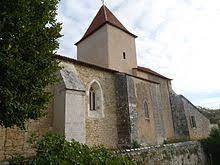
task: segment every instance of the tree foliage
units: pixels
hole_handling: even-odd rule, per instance
[[[202,107],[198,107],[200,112],[209,119],[212,124],[218,124],[220,127],[220,109],[210,109]]]
[[[211,162],[211,164],[215,165],[219,165],[220,159],[220,155],[219,157],[220,153],[220,129],[213,129],[210,134],[210,136],[206,139],[202,140],[202,144],[206,153],[208,157]]]
[[[61,24],[56,21],[56,15],[57,5],[59,0],[1,0],[0,3],[0,77],[0,125],[7,127],[11,127],[15,125],[19,126],[20,128],[24,128],[24,123],[29,119],[36,119],[40,117],[44,114],[44,110],[48,105],[51,99],[51,93],[46,88],[51,85],[52,85],[57,81],[56,72],[59,68],[58,64],[53,57],[54,54],[59,45],[57,40],[60,36]]]

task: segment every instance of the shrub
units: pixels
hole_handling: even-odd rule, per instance
[[[212,161],[213,165],[218,165],[220,161],[220,155],[219,157],[220,153],[220,129],[213,129],[210,134],[210,136],[206,139],[202,140],[202,144],[204,148],[204,149],[208,156],[211,161]]]
[[[190,141],[190,139],[185,137],[181,137],[183,138],[174,139],[164,140],[164,143],[162,144],[168,144],[177,143]]]
[[[135,148],[140,148],[141,146],[141,145],[137,140],[133,140],[132,142],[132,146],[130,147]]]
[[[82,165],[131,165],[135,164],[130,158],[121,155],[107,149],[103,147],[97,147],[89,148],[88,146],[75,141],[74,140],[70,142],[66,141],[64,137],[56,134],[52,134],[50,133],[46,135],[45,135],[42,140],[39,141],[36,145],[37,151],[37,155],[35,161],[34,159],[34,164],[37,165],[71,165],[75,164]]]

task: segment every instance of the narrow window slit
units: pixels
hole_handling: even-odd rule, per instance
[[[124,51],[123,54],[123,59],[126,59],[126,55]]]

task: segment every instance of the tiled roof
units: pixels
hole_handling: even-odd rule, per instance
[[[148,68],[143,67],[139,66],[137,68],[133,68],[138,70],[141,71],[146,72],[151,74],[165,79],[172,80],[172,79],[166,77]]]
[[[138,37],[128,31],[122,24],[114,15],[104,4],[100,9],[90,25],[86,32],[80,41],[79,41],[74,45],[76,45],[83,40],[92,34],[100,28],[107,23],[118,28],[127,33],[133,36],[134,37]]]

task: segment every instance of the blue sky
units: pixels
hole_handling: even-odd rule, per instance
[[[138,36],[136,41],[138,60],[138,64],[142,66],[148,67],[158,72],[174,79],[172,83],[174,90],[179,94],[183,94],[196,105],[212,108],[220,108],[220,19],[220,0],[120,0],[114,1],[106,0],[106,6],[111,10],[127,29]],[[62,34],[64,35],[60,40],[60,48],[58,51],[59,54],[73,58],[76,58],[76,48],[74,45],[83,35],[94,17],[101,6],[101,0],[61,0],[58,9],[58,20],[63,23],[63,27]]]

